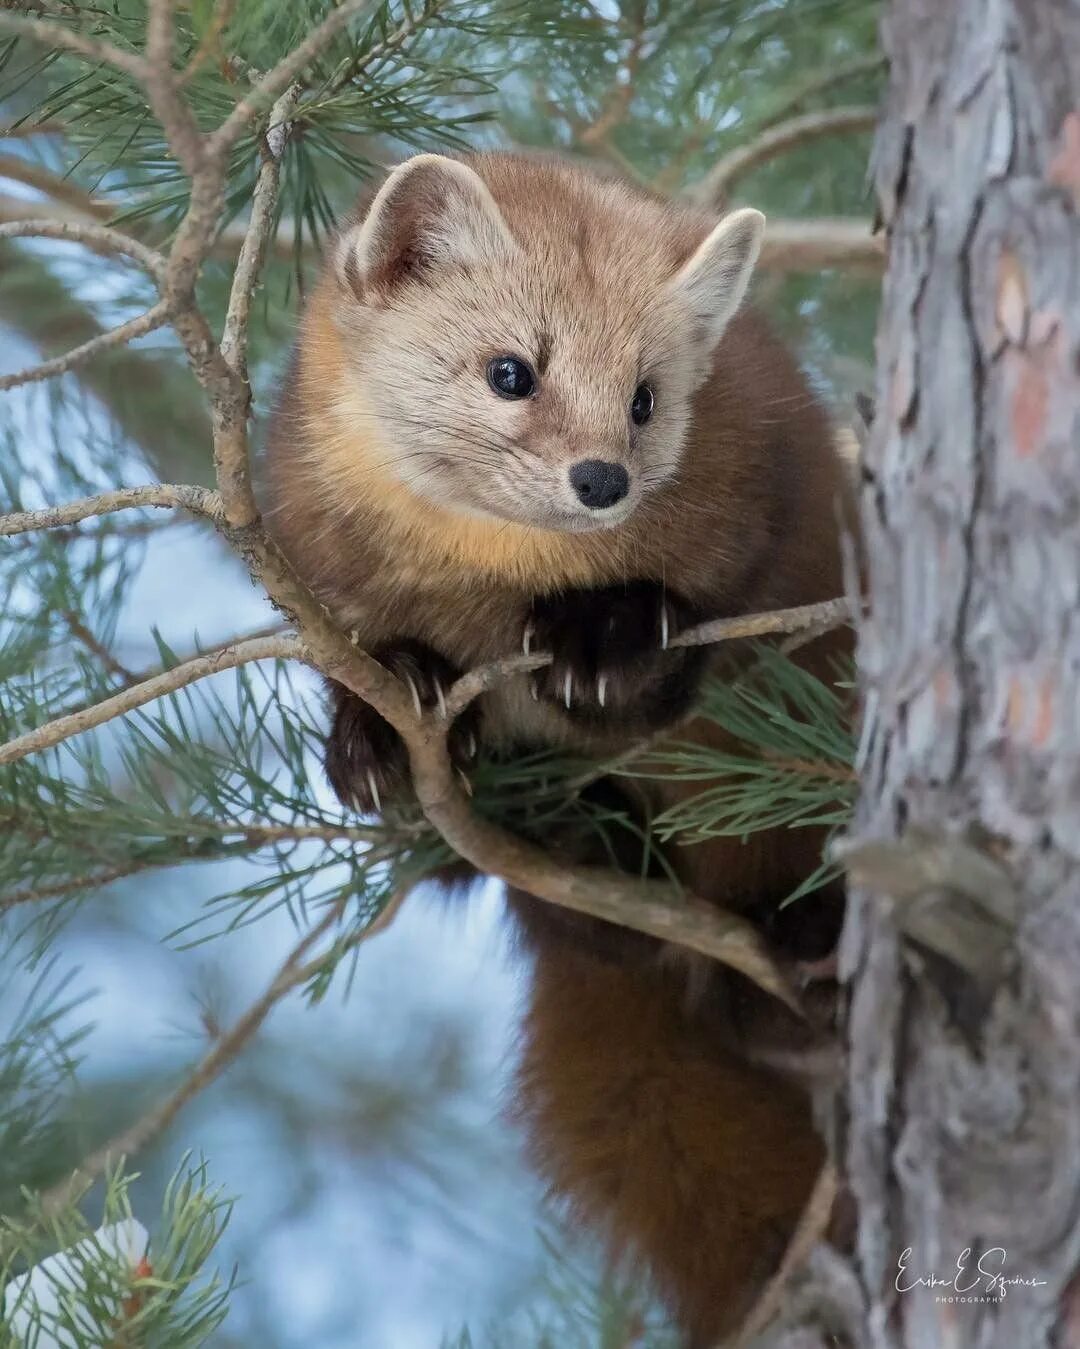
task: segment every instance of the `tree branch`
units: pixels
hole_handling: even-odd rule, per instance
[[[788,119],[797,112],[806,101],[832,90],[842,83],[882,71],[886,63],[884,57],[879,51],[850,60],[810,76],[796,86],[761,124],[762,130],[766,130]]]
[[[800,220],[784,220],[768,219],[758,265],[759,269],[780,273],[816,273],[824,268],[839,267],[879,274],[885,269],[886,247],[883,235],[875,235],[870,219],[837,217]]]
[[[8,537],[32,531],[68,526],[84,520],[131,508],[149,507],[188,510],[219,525],[223,516],[219,495],[210,489],[191,485],[156,484],[145,486],[119,489],[52,507],[0,515],[0,537]]]
[[[735,181],[749,172],[796,147],[826,136],[870,131],[876,126],[877,109],[869,106],[859,106],[833,109],[797,116],[775,125],[723,157],[690,192],[693,198],[705,205],[719,208],[724,204]]]
[[[304,644],[295,635],[287,634],[278,637],[254,639],[187,662],[122,691],[93,706],[56,719],[30,731],[0,746],[0,765],[10,763],[55,745],[206,677],[252,661],[276,658],[306,659]]]
[[[258,81],[252,92],[239,101],[225,120],[209,138],[207,149],[210,155],[223,155],[241,136],[253,118],[269,106],[326,48],[350,21],[375,7],[375,0],[343,0],[308,36],[301,44]]]
[[[0,377],[0,392],[32,382],[37,382],[63,374],[91,359],[103,351],[127,344],[133,339],[160,328],[169,321],[168,303],[161,301],[146,312],[79,345],[63,355],[14,373]]]
[[[338,824],[253,824],[238,820],[228,821],[193,819],[190,824],[193,840],[171,839],[172,854],[168,856],[139,857],[91,873],[21,889],[0,898],[0,914],[11,908],[67,897],[82,891],[96,889],[131,876],[181,865],[218,862],[285,843],[320,842],[326,844],[347,842],[372,846],[385,838],[387,832],[378,825]],[[208,849],[206,835],[210,830],[221,836],[216,849]],[[0,816],[7,825],[16,821]],[[235,834],[240,844],[228,841]]]
[[[106,219],[113,213],[109,207],[95,201],[91,194],[75,182],[49,170],[39,163],[24,156],[0,153],[0,178],[21,183],[73,208],[77,211],[95,218]]]
[[[251,300],[264,264],[269,237],[272,233],[280,181],[281,164],[291,131],[290,119],[302,91],[300,84],[292,84],[273,106],[261,145],[262,162],[254,189],[250,217],[236,264],[221,344],[222,354],[226,362],[244,382],[248,384],[247,343]]]
[[[157,280],[161,280],[165,273],[166,261],[162,254],[117,230],[99,224],[78,222],[67,218],[59,220],[41,217],[33,217],[0,225],[0,239],[32,238],[36,237],[87,244],[96,250],[127,255],[137,262]]]
[[[144,69],[141,78],[152,109],[166,132],[170,149],[187,174],[194,179],[202,167],[205,151],[205,141],[190,107],[180,90],[178,79],[173,69],[173,55],[175,42],[174,21],[174,0],[149,0],[147,19]]]
[[[49,20],[30,18],[0,8],[0,31],[5,29],[39,43],[46,47],[59,48],[92,61],[108,64],[141,80],[145,77],[146,69],[144,62],[138,55],[108,42],[86,36],[75,29]]]

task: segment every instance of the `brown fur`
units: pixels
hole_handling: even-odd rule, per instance
[[[421,289],[405,340],[428,353],[448,393],[430,407],[436,421],[461,388],[472,402],[453,433],[467,454],[470,426],[483,438],[489,397],[474,366],[487,353],[551,343],[551,399],[528,415],[491,406],[491,417],[517,417],[513,455],[489,469],[496,506],[472,512],[433,461],[433,492],[413,491],[364,382],[390,367],[371,326],[389,321],[377,295],[366,309],[350,260],[326,271],[307,309],[270,441],[271,526],[304,576],[340,620],[370,648],[403,638],[420,639],[462,669],[518,651],[532,595],[641,577],[662,580],[713,617],[834,597],[842,588],[835,517],[844,482],[826,417],[791,358],[751,310],[735,316],[712,356],[696,365],[659,288],[691,255],[715,223],[705,215],[553,160],[490,154],[470,158],[525,257],[523,312],[545,314],[546,332],[503,332],[504,308],[481,264],[465,266],[425,297]],[[768,1273],[812,1185],[821,1152],[803,1095],[741,1060],[729,1018],[688,997],[684,973],[647,943],[590,946],[587,926],[547,921],[533,900],[528,939],[535,958],[531,1007],[524,1028],[521,1107],[538,1163],[555,1189],[622,1254],[645,1261],[694,1345],[705,1345],[731,1327]],[[806,830],[674,850],[673,861],[694,892],[721,905],[745,908],[782,897],[814,867],[822,840]],[[513,473],[542,475],[597,445],[613,447],[648,486],[629,519],[609,529],[573,533],[532,519]],[[608,751],[626,743],[619,730],[587,732],[553,705],[533,702],[521,677],[483,700],[484,741],[490,746],[532,742]],[[657,420],[669,395],[671,426],[627,441],[623,411],[642,361],[666,371],[657,395]],[[491,340],[479,353],[459,336],[487,324]],[[659,783],[651,789],[662,806],[688,789]],[[697,723],[690,733],[711,738],[716,730]]]

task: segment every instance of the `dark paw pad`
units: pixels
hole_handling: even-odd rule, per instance
[[[685,600],[655,582],[640,581],[593,590],[570,591],[534,599],[523,638],[524,650],[551,650],[554,663],[533,675],[536,696],[558,704],[574,719],[599,721],[630,720],[657,727],[680,716],[695,698],[706,658],[704,648],[677,648],[669,645],[679,633],[699,621],[701,615]]]
[[[325,769],[330,785],[343,804],[362,813],[380,812],[388,805],[410,800],[413,795],[406,747],[395,730],[369,705],[341,685],[330,682],[334,714],[326,748]],[[444,707],[447,691],[460,673],[450,662],[422,643],[409,641],[373,651],[371,655],[408,686],[418,712]],[[462,774],[475,763],[479,747],[478,714],[474,704],[457,718],[447,739],[452,761]]]

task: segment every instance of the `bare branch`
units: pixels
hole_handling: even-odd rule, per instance
[[[222,518],[221,503],[217,493],[207,488],[191,485],[154,484],[146,486],[121,489],[43,509],[0,515],[0,537],[8,537],[31,531],[68,526],[84,520],[131,508],[150,507],[169,509],[184,509],[218,524]]]
[[[259,517],[252,485],[248,449],[247,424],[250,408],[250,390],[247,361],[247,344],[251,299],[264,264],[268,241],[274,227],[282,161],[291,130],[290,119],[301,93],[301,85],[292,83],[274,105],[261,144],[262,163],[256,181],[248,225],[235,270],[220,349],[222,360],[239,386],[236,397],[221,406],[213,442],[218,486],[230,524],[246,525]]]
[[[164,673],[167,667],[157,664],[137,672],[128,670],[83,627],[81,631],[75,625],[80,622],[77,615],[67,614],[65,618],[76,637],[97,654],[104,665],[118,675],[121,681],[111,692],[118,693]],[[237,634],[226,639],[197,649],[176,663],[182,664],[203,656],[215,655],[229,647],[251,640],[280,635],[288,631],[287,625],[276,623],[241,634]],[[61,714],[68,715],[83,710],[92,704],[86,701],[64,707]]]
[[[378,825],[335,824],[331,825],[299,824],[251,824],[238,820],[228,821],[195,819],[191,821],[192,840],[170,839],[170,856],[137,857],[130,861],[89,873],[15,891],[0,898],[0,914],[14,907],[41,903],[100,888],[130,876],[196,863],[212,863],[236,857],[241,849],[249,853],[285,843],[358,843],[370,847],[385,839],[386,830]],[[207,834],[216,832],[220,837],[215,847],[207,848]],[[13,818],[0,816],[4,823],[13,824]]]
[[[823,137],[872,130],[877,122],[877,109],[868,105],[833,109],[798,116],[777,124],[723,157],[690,192],[693,198],[705,205],[720,207],[727,198],[735,181],[752,170],[798,146]]]
[[[828,1229],[839,1190],[839,1178],[834,1163],[828,1159],[823,1165],[778,1266],[754,1302],[736,1337],[736,1345],[747,1345],[766,1328],[781,1310],[783,1297],[792,1276],[806,1260],[813,1247],[824,1238]]]
[[[149,869],[144,863],[132,862],[103,870],[88,876],[75,877],[15,892],[0,898],[0,914],[18,906],[34,904],[71,896],[84,890],[97,889],[121,879]]]
[[[254,1037],[275,1006],[291,991],[313,979],[329,961],[359,946],[390,926],[402,906],[404,895],[394,895],[383,910],[366,928],[354,933],[343,943],[314,959],[305,959],[313,947],[340,921],[343,906],[337,905],[295,945],[262,995],[231,1028],[219,1036],[202,1060],[169,1096],[89,1156],[67,1180],[44,1194],[42,1207],[47,1215],[63,1211],[112,1165],[136,1153],[162,1134],[185,1106],[222,1074]]]
[[[883,70],[885,66],[885,58],[881,52],[875,52],[838,65],[831,65],[827,70],[810,76],[795,86],[762,124],[762,129],[768,129],[786,120],[799,111],[804,103],[822,94],[833,90],[839,85],[860,77],[870,75]]]
[[[885,270],[886,250],[883,236],[874,234],[871,220],[839,217],[798,220],[768,220],[757,270],[781,273],[816,273],[824,268],[843,267],[878,274]]]
[[[709,621],[689,629],[672,639],[671,646],[677,648],[704,645],[737,639],[755,638],[768,635],[797,633],[813,628],[824,632],[851,621],[852,607],[848,599],[838,598],[795,607],[739,617]]]
[[[5,125],[0,128],[0,139],[27,139],[37,135],[55,135],[64,134],[65,128],[62,123],[54,120],[39,122],[28,121],[21,121],[16,125]]]
[[[118,660],[104,643],[100,641],[75,610],[68,610],[63,613],[64,620],[72,634],[111,674],[120,678],[128,685],[138,682],[138,677]]]
[[[302,641],[294,635],[287,634],[278,637],[254,639],[187,662],[122,691],[91,707],[63,716],[30,731],[0,746],[0,765],[17,761],[32,753],[55,746],[76,735],[103,724],[183,687],[224,670],[257,660],[277,658],[306,659],[306,650]]]
[[[65,373],[106,350],[124,345],[133,339],[164,326],[169,320],[168,303],[161,301],[146,312],[74,348],[63,355],[14,373],[0,377],[0,392],[28,383],[42,381]]]
[[[108,206],[97,203],[87,191],[69,178],[64,177],[23,156],[0,153],[0,177],[26,185],[72,207],[77,211],[95,218],[107,219],[112,212]]]
[[[145,77],[146,69],[143,61],[138,55],[107,42],[86,36],[75,29],[49,20],[30,18],[0,8],[0,31],[7,30],[52,48],[59,48],[93,61],[109,64],[141,80]]]
[[[158,281],[164,276],[166,259],[155,250],[117,230],[99,224],[83,223],[66,219],[62,220],[32,217],[0,225],[0,239],[32,238],[37,237],[88,244],[96,250],[127,255],[137,262]]]
[[[174,0],[150,0],[148,7],[144,72],[142,80],[150,105],[165,132],[171,151],[190,177],[194,177],[201,168],[205,152],[205,141],[189,105],[181,93],[179,79],[173,69],[173,55],[175,38],[174,15]]]
[[[210,137],[207,145],[208,153],[215,156],[223,154],[238,140],[254,117],[273,102],[325,49],[350,21],[375,7],[375,0],[343,0],[308,36],[305,40],[261,79],[250,93],[239,101],[226,119]]]
[[[261,146],[262,162],[255,185],[250,216],[234,274],[221,344],[222,355],[229,367],[247,384],[247,343],[251,299],[264,264],[268,240],[273,230],[282,161],[291,131],[290,119],[302,91],[300,85],[293,83],[273,106]]]

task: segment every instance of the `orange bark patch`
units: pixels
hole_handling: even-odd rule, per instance
[[[1036,748],[1043,748],[1049,740],[1054,724],[1054,696],[1057,682],[1048,675],[1039,681],[1035,720],[1030,733],[1030,744]]]
[[[1048,417],[1050,393],[1049,381],[1040,366],[1028,358],[1024,360],[1013,390],[1010,420],[1011,430],[1016,453],[1021,458],[1027,458],[1034,454],[1043,443]]]
[[[1025,702],[1024,687],[1022,681],[1014,675],[1009,678],[1008,688],[1006,721],[1008,730],[1011,738],[1018,738],[1024,724]]]
[[[947,708],[953,699],[955,683],[951,669],[941,666],[936,672],[933,678],[933,688],[936,706],[939,711]]]
[[[1019,675],[1014,675],[1009,678],[1007,697],[1006,722],[1009,738],[1016,742],[1024,742],[1036,749],[1043,749],[1050,740],[1055,720],[1055,698],[1058,680],[1048,673],[1040,679],[1025,679]],[[1029,722],[1029,691],[1034,693],[1033,717]]]
[[[1049,165],[1048,178],[1051,183],[1070,191],[1076,203],[1080,207],[1080,112],[1074,110],[1067,115],[1062,125],[1059,150]]]

